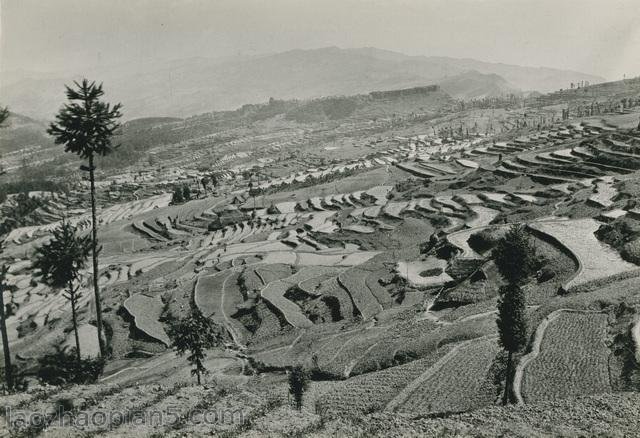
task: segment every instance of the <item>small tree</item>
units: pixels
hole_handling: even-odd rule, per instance
[[[4,123],[8,118],[10,114],[8,107],[0,107],[0,128],[5,127],[4,124]]]
[[[197,376],[198,385],[201,385],[201,376],[208,373],[203,363],[206,356],[206,350],[220,344],[220,335],[209,318],[205,317],[198,309],[194,309],[189,316],[179,321],[170,328],[169,333],[173,346],[180,357],[188,352],[187,360],[193,367],[191,374]]]
[[[200,181],[206,196],[208,186],[210,182],[210,181],[209,177],[205,176]]]
[[[493,255],[497,269],[508,283],[500,288],[500,298],[498,304],[498,316],[497,323],[501,344],[508,354],[505,390],[503,397],[503,404],[507,404],[512,393],[513,366],[513,355],[521,351],[526,345],[527,326],[526,321],[526,302],[524,292],[521,287],[536,270],[538,262],[535,249],[531,243],[528,235],[521,225],[513,225],[503,238],[498,241],[493,251]]]
[[[185,184],[182,189],[182,193],[184,201],[188,201],[191,200],[191,190],[188,184]]]
[[[176,187],[174,190],[172,197],[171,203],[172,205],[176,205],[180,204],[184,202],[183,193],[183,191],[181,187]]]
[[[84,79],[80,83],[74,82],[76,88],[66,87],[66,95],[69,101],[59,112],[56,116],[56,121],[52,123],[47,132],[54,137],[55,144],[61,144],[65,146],[65,152],[72,152],[89,161],[87,166],[81,166],[81,170],[89,172],[92,221],[92,242],[93,284],[100,352],[104,358],[106,351],[106,347],[102,335],[102,314],[99,288],[98,247],[95,189],[95,156],[105,156],[113,151],[114,147],[110,139],[120,127],[118,120],[121,116],[121,105],[117,104],[113,106],[100,100],[104,93],[102,86]]]
[[[54,288],[66,288],[65,298],[71,303],[72,321],[76,347],[75,351],[77,362],[81,361],[80,345],[77,320],[77,306],[78,300],[81,296],[79,292],[81,276],[80,272],[85,268],[87,260],[91,252],[92,243],[90,236],[80,236],[76,234],[76,228],[64,220],[60,227],[54,229],[52,239],[36,250],[35,259],[33,267],[39,270],[43,282]]]
[[[293,396],[296,409],[301,410],[303,402],[303,396],[308,387],[309,382],[309,378],[308,373],[304,370],[302,366],[298,365],[298,366],[293,367],[289,373],[289,393]]]

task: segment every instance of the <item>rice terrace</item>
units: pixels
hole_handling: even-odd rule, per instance
[[[269,10],[255,2],[160,1],[156,4],[57,0],[46,6],[30,1],[2,0],[3,43],[0,96],[0,316],[4,361],[0,363],[0,436],[92,437],[97,436],[349,437],[392,436],[639,436],[640,424],[640,68],[604,34],[632,17],[633,2],[586,2],[603,13],[602,40],[593,47],[611,47],[609,68],[575,56],[551,34],[571,38],[585,16],[571,2],[521,2],[517,13],[503,0],[436,2],[373,1],[367,11],[360,2],[274,1]],[[436,3],[470,28],[454,26],[489,62],[472,60],[448,33]],[[325,47],[324,39],[357,48],[366,40],[395,50]],[[387,21],[394,39],[363,26]],[[502,31],[521,27],[529,39],[525,43]],[[49,15],[61,22],[43,30],[34,26]],[[542,21],[561,13],[569,23],[549,23]],[[506,23],[478,21],[492,13]],[[414,23],[413,9],[431,24]],[[521,47],[532,60],[519,63]],[[17,26],[30,16],[26,30]]]

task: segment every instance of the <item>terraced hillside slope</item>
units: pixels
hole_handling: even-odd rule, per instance
[[[32,389],[0,396],[0,403],[16,412],[48,413],[42,422],[7,425],[19,435],[242,436],[440,434],[585,435],[632,435],[637,427],[639,314],[640,176],[633,157],[640,146],[640,134],[629,117],[640,118],[640,106],[627,100],[624,108],[557,121],[556,108],[539,102],[524,113],[516,104],[498,100],[493,123],[480,105],[450,101],[434,113],[397,115],[373,122],[366,110],[376,101],[397,102],[397,95],[422,93],[412,89],[361,96],[352,116],[286,128],[248,117],[266,109],[242,109],[246,124],[215,132],[224,122],[201,116],[188,120],[143,121],[134,128],[164,130],[187,126],[200,134],[168,145],[154,145],[147,150],[154,163],[101,174],[99,222],[100,257],[99,272],[108,353],[105,369],[96,382],[84,385],[49,386],[38,383],[39,358],[72,345],[70,307],[62,292],[45,286],[30,264],[33,254],[63,217],[89,232],[82,180],[66,192],[28,194],[42,203],[9,196],[0,207],[14,212],[17,201],[33,205],[28,225],[15,222],[3,237],[2,263],[7,265],[6,322],[12,357]],[[526,299],[526,346],[514,356],[513,406],[499,407],[506,384],[507,355],[499,342],[497,304],[506,281],[500,274],[492,250],[513,224],[521,225],[535,253],[535,271],[521,286]],[[197,386],[185,357],[176,356],[170,335],[175,322],[197,311],[209,319],[220,339],[206,352],[204,385]],[[82,350],[95,353],[97,338],[90,270],[81,272],[78,313]],[[292,407],[288,381],[292,368],[300,366],[310,376],[300,412]],[[123,413],[102,423],[77,424],[76,419],[106,410]],[[169,422],[135,424],[127,418],[161,412]],[[323,104],[313,101],[297,117],[318,116]],[[64,417],[56,408],[62,405],[75,414]],[[488,128],[499,119],[503,130],[499,133]],[[228,415],[205,421],[208,412]],[[459,121],[471,129],[453,130]]]

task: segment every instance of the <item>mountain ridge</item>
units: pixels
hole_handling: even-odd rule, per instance
[[[123,102],[128,118],[151,116],[183,117],[204,112],[233,109],[249,102],[265,102],[272,97],[278,99],[310,99],[327,96],[363,94],[375,90],[399,89],[445,83],[457,85],[448,93],[457,98],[471,98],[499,93],[536,91],[545,92],[568,87],[570,82],[584,81],[599,82],[604,79],[591,75],[543,67],[535,68],[443,57],[410,56],[401,53],[373,48],[340,49],[336,46],[310,50],[298,49],[272,54],[215,59],[199,57],[180,60],[145,60],[135,65],[117,65],[86,72],[89,78],[104,82],[108,100]],[[1,73],[3,102],[20,113],[39,119],[50,119],[64,100],[64,84],[81,77],[72,73],[36,74],[22,73],[22,79],[17,79],[15,74],[6,71]],[[473,90],[471,85],[463,86],[465,76],[481,88]],[[498,75],[503,81],[495,77],[480,77],[479,75]],[[469,71],[478,72],[473,78],[469,76]]]

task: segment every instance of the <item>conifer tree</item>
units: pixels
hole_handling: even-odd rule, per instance
[[[170,328],[169,333],[173,346],[180,357],[188,352],[187,360],[193,367],[191,374],[197,376],[198,385],[201,385],[201,376],[208,373],[208,372],[203,362],[206,357],[206,350],[214,347],[220,344],[221,340],[219,332],[215,328],[210,319],[206,318],[198,309],[194,309],[190,315],[185,318],[180,320]]]
[[[523,227],[519,225],[513,225],[503,238],[499,240],[493,251],[493,256],[497,269],[508,283],[500,288],[500,298],[498,304],[498,315],[497,322],[500,345],[508,352],[505,389],[502,401],[504,405],[509,402],[512,393],[513,369],[513,355],[519,353],[526,346],[527,334],[526,309],[526,301],[522,286],[535,271],[537,266],[537,259],[535,249],[531,243],[527,234]]]
[[[56,144],[65,145],[65,152],[73,152],[88,161],[88,166],[82,165],[81,170],[89,172],[92,222],[92,242],[93,284],[96,313],[96,319],[101,357],[106,355],[106,347],[102,334],[102,311],[99,287],[98,246],[95,189],[95,156],[106,156],[119,146],[113,146],[111,139],[120,127],[118,120],[121,116],[121,104],[112,105],[101,100],[104,93],[102,86],[84,79],[79,83],[74,81],[74,88],[65,85],[68,102],[64,105],[56,116],[56,121],[49,126],[48,133],[53,136]]]
[[[75,338],[77,362],[81,361],[80,343],[78,334],[77,309],[78,301],[81,296],[79,292],[81,277],[81,271],[86,268],[86,263],[91,252],[92,244],[90,236],[79,236],[74,227],[64,220],[60,227],[54,229],[52,239],[36,250],[35,259],[33,267],[38,270],[44,283],[56,289],[65,289],[65,298],[71,303],[73,329]]]

